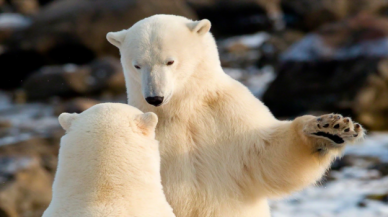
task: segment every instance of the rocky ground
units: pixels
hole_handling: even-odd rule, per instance
[[[299,115],[308,113],[317,115],[330,112],[337,112],[351,116],[369,130],[366,140],[347,148],[344,158],[335,162],[332,168],[317,185],[283,199],[270,201],[274,217],[381,217],[388,216],[388,2],[380,0],[203,0],[126,0],[0,0],[0,70],[6,75],[0,81],[0,217],[39,217],[51,198],[51,185],[56,168],[59,141],[64,132],[59,126],[57,116],[63,112],[80,112],[100,102],[126,102],[124,79],[116,48],[106,42],[105,36],[108,31],[115,31],[127,28],[140,19],[158,13],[168,13],[182,15],[195,19],[208,18],[212,23],[212,29],[217,41],[222,65],[226,73],[243,83],[281,119],[291,119]]]
[[[58,124],[56,112],[60,107],[57,102],[16,104],[12,103],[9,95],[2,93],[0,97],[0,131],[1,135],[0,140],[0,216],[39,216],[50,201],[51,193],[51,185],[55,171],[60,138],[64,133]],[[332,168],[323,180],[316,185],[294,194],[284,199],[270,201],[274,217],[287,217],[291,216],[310,217],[379,217],[388,216],[388,133],[376,133],[370,132],[364,141],[348,147],[343,158],[335,162]],[[78,98],[69,103],[74,111],[80,111],[94,104],[99,101],[83,98]],[[261,76],[255,75],[249,81],[265,79],[271,80],[270,72],[263,72]],[[228,69],[227,71],[233,76],[241,78],[241,72]],[[109,101],[126,102],[124,96]],[[252,91],[262,92],[254,84]],[[2,212],[7,214],[1,215]]]

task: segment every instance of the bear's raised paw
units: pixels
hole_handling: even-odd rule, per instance
[[[364,131],[363,127],[359,124],[354,122],[348,117],[342,117],[342,115],[336,114],[326,114],[308,121],[303,130],[308,136],[319,139],[323,139],[331,143],[333,147],[341,147],[349,142],[353,142],[363,137],[364,135]]]

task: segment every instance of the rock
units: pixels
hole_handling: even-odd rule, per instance
[[[269,86],[263,96],[263,101],[270,109],[275,116],[280,117],[293,117],[304,114],[310,111],[337,112],[347,115],[352,115],[354,112],[354,100],[358,92],[364,84],[368,76],[375,71],[379,60],[372,58],[367,59],[361,58],[356,59],[344,60],[326,60],[308,62],[304,61],[293,61],[283,62],[278,71],[275,79]]]
[[[17,12],[21,13],[22,14],[29,14],[29,15],[37,13],[39,9],[39,4],[38,0],[12,0],[11,2],[15,7]]]
[[[271,34],[271,35],[268,40],[263,43],[259,48],[259,50],[261,54],[261,56],[257,63],[260,68],[267,65],[271,65],[275,67],[275,69],[277,69],[279,64],[279,56],[284,52],[293,44],[303,38],[304,34],[304,33],[299,31],[293,30],[284,30],[286,31],[282,31]]]
[[[362,14],[344,21],[324,26],[315,33],[310,34],[292,46],[281,55],[280,65],[277,71],[277,77],[264,95],[263,100],[277,116],[293,116],[312,111],[339,112],[350,115],[358,114],[358,119],[364,123],[378,122],[381,112],[370,115],[374,98],[370,98],[371,88],[362,88],[369,83],[382,83],[380,79],[373,79],[382,67],[380,58],[388,58],[388,18]],[[364,91],[366,96],[360,95],[360,91]],[[374,125],[385,124],[380,117],[381,122]],[[360,105],[363,100],[364,107]],[[282,108],[288,107],[287,111]]]
[[[78,43],[93,51],[98,57],[102,54],[106,55],[107,50],[112,51],[109,53],[117,55],[117,49],[112,47],[106,40],[106,33],[112,31],[117,31],[129,27],[139,20],[152,15],[160,13],[182,15],[193,18],[195,16],[192,11],[179,1],[171,0],[162,1],[148,0],[144,0],[140,1],[136,0],[123,1],[117,0],[110,1],[98,0],[68,0],[66,1],[55,1],[42,9],[39,14],[34,17],[33,24],[29,29],[20,33],[20,38],[16,41],[24,43],[23,47],[30,47],[42,51],[49,51],[60,45],[64,46]],[[86,32],[84,26],[89,26]],[[77,54],[73,51],[72,54]]]
[[[26,92],[28,99],[40,99],[55,96],[69,96],[91,94],[111,87],[113,91],[121,90],[125,90],[125,83],[121,66],[119,60],[112,58],[103,58],[93,61],[91,64],[78,66],[73,64],[67,64],[63,66],[52,66],[44,67],[35,73],[24,82],[23,88]]]
[[[307,0],[282,0],[282,9],[285,19],[285,21],[288,27],[296,28],[302,30],[308,31],[315,30],[326,24],[342,20],[342,19],[356,15],[362,12],[377,15],[381,14],[388,6],[388,2],[379,0],[313,0],[315,1]]]
[[[255,65],[258,60],[260,59],[261,55],[259,48],[262,44],[270,38],[269,34],[262,32],[250,35],[239,36],[228,38],[224,40],[220,40],[218,43],[218,47],[220,52],[220,58],[222,66],[225,67],[246,68],[248,66]]]
[[[4,42],[5,52],[0,55],[0,64],[3,68],[11,70],[14,75],[5,81],[0,82],[0,89],[6,88],[10,89],[20,86],[20,80],[24,80],[31,72],[44,65],[63,64],[73,63],[76,64],[85,64],[91,61],[96,57],[111,55],[119,56],[118,49],[107,42],[106,37],[107,32],[121,30],[129,27],[139,20],[155,14],[171,14],[182,15],[191,18],[196,18],[194,13],[183,1],[169,0],[162,1],[150,0],[130,0],[126,1],[118,0],[107,1],[103,0],[67,0],[65,1],[55,1],[41,8],[40,12],[32,17],[32,24],[25,29],[14,31]],[[32,53],[37,54],[32,57],[29,55]],[[13,55],[16,51],[19,55]]]
[[[284,27],[282,13],[280,7],[280,0],[243,0],[239,1],[233,0],[205,0],[201,1],[193,0],[188,0],[189,5],[195,10],[199,18],[206,18],[212,21],[212,33],[217,36],[239,35],[244,34],[251,34],[263,30],[281,29]]]
[[[284,61],[306,61],[335,60],[350,59],[364,57],[388,57],[388,18],[385,18],[363,14],[344,21],[326,25],[319,29],[317,33],[310,34],[292,46],[287,51],[282,54],[281,59]]]
[[[73,113],[80,113],[93,106],[102,102],[92,99],[88,98],[84,98],[78,97],[80,98],[75,98],[70,100],[66,102],[61,103],[55,107],[55,115],[59,116],[60,114],[64,112]]]
[[[384,130],[388,129],[388,103],[386,100],[388,97],[388,59],[382,59],[378,64],[378,73],[369,76],[364,85],[357,95],[355,101],[355,111],[357,118],[361,123],[367,127],[372,130]]]
[[[47,207],[51,199],[51,187],[56,168],[57,157],[59,146],[59,140],[63,132],[48,139],[37,138],[5,146],[0,146],[0,216],[15,217],[22,216],[35,217],[39,217]]]
[[[279,54],[285,51],[289,46],[303,37],[303,33],[291,30],[285,30],[287,31],[276,32],[271,34],[264,32],[259,32],[254,34],[248,35],[236,36],[219,40],[217,41],[222,67],[245,68],[253,66],[258,66],[261,68],[268,65],[277,66],[278,64],[278,58]]]
[[[44,59],[38,52],[34,51],[19,50],[16,49],[14,50],[3,53],[0,53],[0,64],[2,67],[2,71],[8,75],[0,80],[0,89],[10,89],[21,86],[25,78],[30,75],[33,71],[37,70],[42,67],[45,63]]]
[[[88,87],[87,82],[91,72],[90,66],[79,66],[71,64],[62,66],[47,66],[42,68],[38,71],[26,79],[23,85],[23,89],[24,89],[29,99],[34,99],[45,98],[51,96],[67,96],[73,94],[77,92],[85,92]]]
[[[367,197],[365,198],[372,200],[376,200],[381,201],[387,203],[388,203],[388,194],[370,194],[372,195],[367,195]]]
[[[350,155],[345,155],[344,157],[337,159],[332,163],[331,170],[334,170],[339,171],[344,168],[347,167],[354,167],[366,169],[372,169],[377,168],[378,165],[383,165],[386,163],[382,163],[378,157]]]
[[[8,120],[0,120],[0,130],[5,128],[9,128],[12,127],[12,123]]]
[[[369,169],[371,169],[379,171],[382,176],[387,176],[388,174],[388,163],[380,163],[376,165],[370,167]]]
[[[41,216],[44,210],[45,210],[51,199],[51,187],[53,179],[53,176],[42,168],[39,163],[39,159],[35,158],[24,158],[16,157],[10,160],[13,161],[17,161],[26,165],[20,165],[13,171],[9,173],[9,179],[0,184],[0,209],[9,216],[37,216]]]
[[[335,159],[333,163],[332,164],[330,169],[333,170],[340,170],[345,167],[352,166],[352,163],[350,162],[351,156],[350,158],[347,156],[343,156],[345,157]]]

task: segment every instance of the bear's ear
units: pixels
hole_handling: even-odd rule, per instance
[[[206,19],[202,19],[204,20],[196,21],[192,22],[188,24],[188,26],[191,30],[192,32],[197,33],[200,35],[203,35],[210,31],[211,25],[210,21]]]
[[[156,114],[152,112],[147,112],[147,113],[139,115],[136,119],[137,123],[136,123],[143,135],[150,136],[154,136],[155,129],[158,122],[158,118]]]
[[[59,122],[63,129],[67,131],[70,127],[73,121],[77,119],[78,115],[77,113],[69,114],[71,113],[62,113],[58,118]]]
[[[120,48],[122,43],[124,40],[126,33],[127,30],[120,30],[122,31],[114,32],[109,32],[106,37],[109,42],[115,46],[119,48]]]

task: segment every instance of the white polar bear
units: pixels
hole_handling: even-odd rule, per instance
[[[252,95],[247,88],[224,73],[221,67],[215,41],[209,32],[211,25],[208,20],[192,21],[183,17],[171,15],[156,15],[137,22],[130,29],[108,34],[106,39],[119,48],[126,81],[129,104],[138,108],[144,112],[153,111],[159,116],[159,123],[156,130],[156,138],[160,141],[162,182],[167,199],[177,217],[270,217],[267,198],[282,196],[301,189],[317,181],[322,176],[332,160],[340,154],[345,144],[360,138],[364,135],[362,127],[339,115],[326,115],[318,118],[313,116],[303,116],[291,121],[279,121],[274,117],[266,106]]]
[[[53,185],[53,199],[42,217],[105,217],[109,216],[136,217],[174,217],[173,210],[167,202],[162,189],[160,174],[160,156],[158,148],[158,143],[155,139],[155,128],[158,120],[156,115],[152,113],[143,114],[140,110],[125,104],[103,103],[92,107],[80,114],[72,114],[64,113],[59,116],[59,122],[66,131],[66,135],[62,137],[60,146],[58,167]]]

